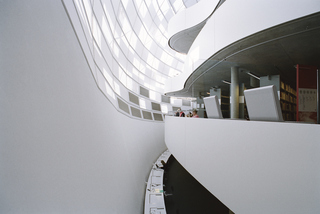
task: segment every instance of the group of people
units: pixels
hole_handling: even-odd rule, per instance
[[[190,111],[186,116],[187,117],[196,118],[200,118],[199,117],[197,113],[197,110],[195,109],[193,109],[192,114]],[[175,116],[180,117],[185,117],[185,114],[181,109],[178,109],[176,113],[175,112]]]

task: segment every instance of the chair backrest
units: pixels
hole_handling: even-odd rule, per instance
[[[271,86],[268,86],[257,88],[246,90],[244,92],[247,108],[250,120],[259,121],[283,121],[282,113],[281,111],[279,98],[276,89],[277,88],[273,85],[269,85]]]
[[[206,110],[208,118],[212,118],[221,119],[223,118],[219,102],[217,96],[212,96],[208,97],[205,97],[204,100]]]

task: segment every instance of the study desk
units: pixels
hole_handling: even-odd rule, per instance
[[[156,166],[162,167],[161,160],[162,160],[166,163],[171,154],[168,150],[163,153],[160,156],[155,163],[154,163],[149,176],[146,189],[145,200],[145,205],[144,214],[166,214],[166,212],[164,200],[163,179],[164,174],[164,170]]]

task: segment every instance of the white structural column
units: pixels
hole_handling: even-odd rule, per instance
[[[230,95],[230,118],[233,119],[239,118],[239,71],[238,67],[234,67],[231,67],[231,76]]]

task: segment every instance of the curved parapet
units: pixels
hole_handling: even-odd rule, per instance
[[[187,78],[200,66],[210,68],[215,62],[226,60],[222,55],[218,58],[214,58],[215,55],[236,42],[265,31],[265,33],[259,34],[259,38],[255,38],[261,43],[265,41],[264,39],[272,40],[272,38],[277,38],[278,34],[272,34],[267,30],[279,25],[291,22],[298,19],[302,19],[312,14],[319,13],[320,9],[320,2],[315,0],[299,1],[292,5],[292,1],[286,0],[257,1],[253,0],[243,1],[227,1],[212,14],[193,43],[189,51],[185,64],[183,75],[169,79],[166,85],[166,92],[178,91],[184,88]],[[225,56],[233,55],[236,51],[244,50],[247,47],[243,45],[232,51]],[[307,25],[304,29],[308,29]],[[281,28],[277,33],[281,32]],[[289,36],[285,34],[281,36]],[[250,44],[253,46],[256,44]]]
[[[264,214],[277,213],[320,213],[320,174],[319,170],[320,154],[320,125],[293,123],[269,122],[261,122],[219,119],[198,119],[167,117],[165,123],[165,140],[169,150],[184,167],[191,174],[204,186],[235,213],[242,214],[260,213]]]
[[[183,53],[187,53],[193,42],[205,24],[205,22],[212,13],[219,3],[219,0],[203,0],[191,7],[182,11],[177,14],[172,18],[171,18],[168,26],[169,40],[169,46],[173,49],[179,52]]]

